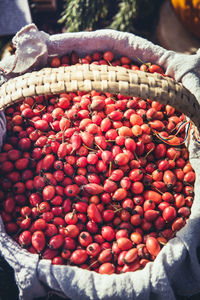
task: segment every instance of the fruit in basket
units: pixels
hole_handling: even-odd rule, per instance
[[[104,274],[120,273],[134,271],[144,267],[149,261],[153,261],[165,244],[185,225],[190,213],[193,197],[195,174],[188,160],[188,151],[183,142],[185,138],[184,128],[187,124],[182,113],[177,111],[169,105],[165,106],[153,100],[116,94],[92,92],[75,92],[44,96],[29,97],[5,110],[7,122],[7,136],[0,154],[1,173],[1,214],[7,232],[22,246],[46,259],[51,259],[53,264],[75,265]],[[102,56],[99,52],[80,60],[76,53],[66,59],[53,58],[50,65],[57,67],[64,61],[71,62],[121,65],[127,68],[138,69],[126,56],[116,61],[112,52],[108,51]],[[158,72],[164,75],[161,67],[144,63],[140,68],[150,72]]]

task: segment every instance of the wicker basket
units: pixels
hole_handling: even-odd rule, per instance
[[[200,128],[200,118],[198,118],[200,111],[200,105],[196,99],[182,84],[177,82],[170,78],[161,75],[157,73],[148,73],[140,71],[135,71],[120,67],[115,67],[104,65],[101,66],[84,64],[86,65],[76,65],[68,67],[50,68],[46,68],[11,79],[0,88],[0,109],[2,109],[29,96],[55,94],[63,92],[84,91],[89,91],[93,90],[114,93],[120,93],[124,95],[139,97],[145,99],[149,98],[160,102],[165,105],[169,104],[185,114],[191,119],[198,128]]]
[[[78,65],[55,68],[46,68],[19,76],[15,78],[11,79],[0,87],[0,108],[1,110],[29,96],[55,94],[64,92],[83,91],[89,91],[94,90],[103,92],[118,93],[125,95],[138,97],[155,100],[165,105],[169,104],[182,112],[192,120],[197,128],[200,128],[200,118],[198,118],[200,111],[200,106],[194,95],[181,84],[170,78],[157,73],[152,74],[140,71],[135,71],[120,67],[115,67],[104,65]],[[40,269],[44,268],[42,260],[40,262]],[[62,283],[60,288],[62,293],[63,287]],[[30,288],[30,282],[27,289]],[[51,288],[51,283],[48,284]],[[81,270],[83,273],[85,270]]]

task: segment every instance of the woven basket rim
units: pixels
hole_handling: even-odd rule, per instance
[[[180,83],[171,78],[162,75],[158,73],[150,73],[141,71],[137,71],[118,66],[87,64],[81,65],[63,66],[56,68],[44,68],[38,71],[29,72],[11,79],[9,80],[0,87],[0,108],[1,110],[17,102],[22,100],[26,97],[41,95],[56,94],[64,92],[68,92],[83,91],[87,92],[94,90],[103,92],[118,93],[126,95],[155,100],[165,105],[169,104],[185,114],[193,121],[198,128],[200,128],[200,119],[198,118],[200,111],[200,106],[194,95]]]

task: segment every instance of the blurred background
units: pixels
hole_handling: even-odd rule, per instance
[[[0,60],[5,57],[14,53],[12,42],[12,38],[22,27],[31,23],[35,23],[39,29],[51,34],[66,32],[89,31],[108,28],[133,33],[149,40],[167,49],[183,53],[194,54],[200,47],[200,0],[97,0],[13,0],[0,0],[0,10],[1,14],[0,21]],[[4,260],[0,257],[0,300],[18,300],[18,289],[15,284],[13,271]],[[50,291],[47,297],[36,300],[55,300],[62,299]],[[189,297],[177,297],[177,300],[200,300],[200,294]]]
[[[6,55],[10,55],[13,51],[11,42],[14,35],[24,26],[31,23],[35,23],[39,29],[51,34],[65,32],[88,31],[106,28],[111,28],[117,30],[124,31],[136,34],[164,47],[164,48],[185,53],[195,53],[200,46],[200,0],[103,0],[14,0],[4,0],[0,2],[1,19],[0,20],[0,58],[2,59]]]

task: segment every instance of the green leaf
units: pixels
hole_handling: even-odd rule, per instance
[[[164,0],[94,0],[63,0],[63,11],[58,22],[64,25],[67,31],[75,31],[94,30],[102,28],[109,28],[122,31],[131,32],[145,36],[152,33],[158,19],[159,10],[160,6]]]

